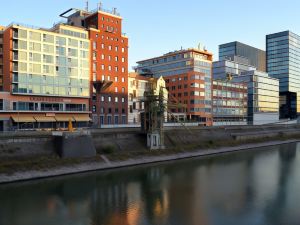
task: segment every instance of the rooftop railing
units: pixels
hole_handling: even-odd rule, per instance
[[[95,9],[90,11],[90,13],[94,13],[100,11],[111,14],[113,15],[120,16],[120,13],[117,12],[115,8],[112,10],[108,10],[101,8],[97,8]]]

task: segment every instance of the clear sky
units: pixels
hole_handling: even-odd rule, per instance
[[[218,59],[218,45],[228,42],[235,41],[239,41],[265,50],[265,35],[285,30],[290,30],[300,35],[300,13],[299,15],[300,4],[300,0],[198,0],[102,0],[103,7],[109,9],[116,7],[123,18],[123,32],[129,36],[129,64],[130,68],[135,65],[136,61],[158,56],[165,53],[183,48],[195,47],[200,43],[206,46],[209,51],[213,52],[215,61]],[[44,27],[51,27],[53,23],[59,21],[59,14],[69,8],[85,8],[85,0],[15,0],[7,1],[1,0],[0,24],[7,25],[13,21]],[[97,7],[97,0],[89,0],[90,10]]]

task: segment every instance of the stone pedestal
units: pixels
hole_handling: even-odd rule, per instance
[[[60,157],[65,158],[78,158],[91,157],[96,156],[96,150],[91,136],[89,131],[77,131],[73,132],[53,132],[52,134],[54,137],[55,146],[56,150]]]
[[[162,143],[161,142],[160,133],[156,132],[152,133],[148,133],[147,136],[147,147],[151,150],[164,149],[164,147]]]

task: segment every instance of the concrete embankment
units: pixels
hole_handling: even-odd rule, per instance
[[[53,168],[50,170],[46,170],[38,171],[36,170],[20,171],[13,174],[0,174],[0,183],[6,183],[29,180],[37,179],[46,178],[57,176],[69,175],[71,174],[88,172],[92,171],[101,170],[114,169],[123,167],[136,166],[146,164],[163,162],[184,159],[197,157],[201,157],[211,155],[228,153],[238,151],[248,150],[266,147],[270,146],[300,142],[300,139],[295,140],[281,141],[276,141],[254,144],[248,144],[239,146],[231,147],[226,147],[218,149],[210,149],[193,151],[193,152],[178,153],[170,155],[151,156],[145,157],[135,158],[119,161],[112,161],[106,160],[102,162],[85,163],[69,166],[65,166],[58,168]]]
[[[166,149],[162,151],[149,151],[146,147],[146,139],[145,135],[141,134],[137,128],[119,129],[107,129],[91,130],[93,142],[97,151],[97,157],[90,159],[65,161],[57,156],[57,152],[53,143],[53,138],[50,132],[21,132],[0,134],[0,182],[8,182],[74,173],[102,169],[106,169],[155,162],[220,153],[277,144],[294,142],[300,140],[300,126],[296,125],[282,126],[284,125],[273,125],[271,126],[219,127],[195,127],[187,129],[183,128],[177,129],[171,128],[167,128],[165,132],[165,141]]]

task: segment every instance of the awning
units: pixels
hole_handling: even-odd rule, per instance
[[[35,118],[37,122],[56,122],[55,118],[54,117],[50,117],[39,115],[41,116],[34,116],[34,118]]]
[[[12,118],[14,122],[18,123],[22,122],[27,123],[37,122],[36,121],[33,117],[34,116],[19,115],[15,115],[10,117]]]
[[[55,118],[57,122],[69,122],[70,118],[73,123],[75,121],[73,117],[70,115],[56,115]]]
[[[76,122],[86,122],[91,121],[91,118],[87,115],[82,115],[78,114],[80,115],[73,115],[73,119],[74,118]]]

